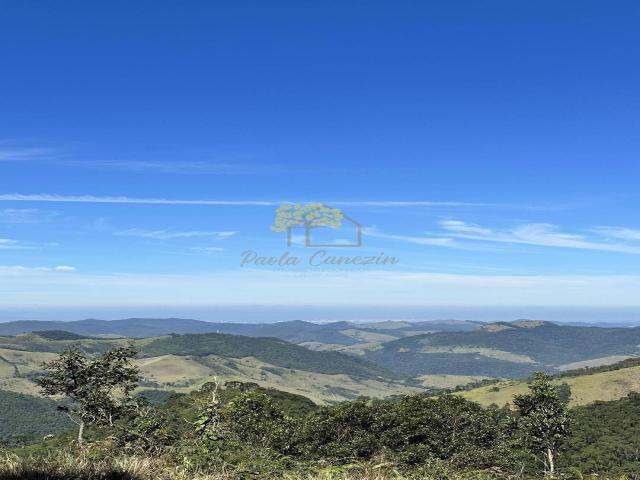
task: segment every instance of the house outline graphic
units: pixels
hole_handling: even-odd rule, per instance
[[[356,241],[352,242],[323,244],[325,243],[313,243],[312,233],[313,229],[328,228],[332,227],[320,226],[310,226],[308,225],[304,226],[305,234],[305,247],[316,248],[345,248],[362,247],[362,224],[351,217],[342,212],[343,217],[343,221],[347,221],[353,225],[356,231]],[[287,246],[293,246],[292,236],[293,226],[289,226],[287,229]]]

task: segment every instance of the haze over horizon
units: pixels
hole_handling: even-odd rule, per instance
[[[23,320],[54,321],[76,321],[88,319],[109,320],[118,320],[130,318],[168,318],[191,319],[220,323],[228,322],[237,323],[269,323],[299,320],[319,323],[342,321],[356,322],[466,320],[484,322],[514,321],[523,319],[532,320],[540,320],[563,323],[608,324],[619,326],[627,324],[635,325],[640,323],[640,315],[637,308],[555,308],[533,307],[506,308],[490,307],[431,307],[343,307],[309,306],[294,307],[278,306],[221,306],[181,308],[157,306],[152,307],[122,308],[118,307],[72,308],[28,308],[0,309],[0,323]]]

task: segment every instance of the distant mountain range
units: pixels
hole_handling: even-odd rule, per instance
[[[384,343],[377,348],[365,352],[364,357],[368,360],[400,373],[408,375],[435,374],[464,375],[511,378],[525,377],[536,371],[557,371],[580,366],[601,365],[618,361],[622,358],[640,355],[640,327],[630,328],[606,328],[559,325],[549,322],[524,320],[513,322],[499,322],[485,325],[473,332],[440,332],[411,336]]]
[[[524,378],[536,371],[558,372],[581,367],[605,365],[640,355],[640,327],[621,328],[562,325],[541,321],[522,320],[511,322],[480,323],[451,320],[423,322],[392,321],[369,323],[335,322],[322,324],[300,321],[261,324],[245,323],[213,323],[179,318],[157,319],[132,318],[112,321],[90,319],[71,322],[49,322],[23,321],[0,324],[0,358],[2,362],[2,348],[55,353],[69,344],[78,343],[89,353],[98,353],[135,337],[144,357],[163,357],[153,368],[172,369],[170,357],[180,357],[187,379],[196,379],[188,370],[209,369],[200,376],[221,372],[237,378],[243,378],[242,359],[247,359],[253,369],[260,369],[260,362],[268,371],[283,373],[281,369],[328,375],[347,375],[351,378],[384,379],[395,382],[410,378],[412,386],[433,387],[456,385],[489,378]],[[224,366],[225,359],[230,359],[231,371]],[[322,391],[324,387],[317,385],[313,388]],[[7,373],[14,371],[7,365]]]
[[[334,322],[321,324],[297,320],[293,321],[272,323],[214,323],[190,319],[172,318],[129,318],[118,320],[104,320],[90,319],[75,321],[17,321],[0,323],[0,335],[16,335],[38,331],[56,330],[69,332],[84,336],[144,338],[172,334],[222,333],[258,337],[275,337],[292,343],[319,342],[327,344],[354,345],[362,342],[362,338],[367,332],[390,335],[396,338],[412,334],[445,331],[470,331],[480,328],[480,324],[474,322],[453,320],[418,322],[406,322],[396,321],[369,323]]]

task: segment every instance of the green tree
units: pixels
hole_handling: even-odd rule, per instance
[[[391,408],[390,402],[378,402],[362,398],[354,401],[343,402],[333,406],[325,406],[313,412],[305,418],[298,434],[298,443],[301,449],[306,456],[317,459],[329,459],[341,463],[347,463],[357,460],[368,459],[381,449],[380,428],[379,422],[383,417],[384,407]]]
[[[78,347],[70,347],[55,360],[44,364],[45,375],[36,381],[45,396],[64,396],[66,401],[58,407],[67,414],[72,421],[78,425],[77,441],[81,447],[84,442],[84,430],[87,425],[102,425],[114,427],[116,421],[134,408],[135,404],[132,394],[139,380],[139,370],[131,364],[131,360],[138,352],[132,347],[124,347],[113,349],[96,358],[87,357]]]
[[[572,392],[571,388],[569,384],[565,382],[562,383],[562,384],[558,386],[557,390],[559,398],[561,402],[567,405],[569,404],[572,398]]]
[[[436,397],[425,395],[412,395],[401,398],[398,402],[384,409],[387,414],[382,414],[383,426],[381,437],[386,447],[397,453],[399,459],[407,464],[427,462],[431,459],[448,460],[459,466],[494,466],[498,460],[503,462],[507,460],[503,445],[503,430],[499,412],[491,409],[484,409],[478,404],[454,395],[444,395]]]
[[[292,447],[293,425],[293,420],[285,414],[283,410],[266,395],[255,391],[250,391],[239,395],[224,406],[221,412],[225,430],[233,438],[257,448],[270,448],[283,453],[288,453]]]
[[[127,452],[149,456],[155,456],[164,453],[177,439],[176,432],[172,430],[165,413],[151,405],[147,399],[139,397],[132,402],[127,414],[116,426],[120,432],[114,438],[118,446]]]
[[[561,400],[557,387],[552,384],[549,376],[543,373],[536,373],[529,385],[529,393],[515,396],[514,403],[519,413],[518,424],[525,446],[537,456],[541,456],[545,473],[550,476],[555,476],[555,458],[563,438],[567,436],[569,431],[566,403]]]

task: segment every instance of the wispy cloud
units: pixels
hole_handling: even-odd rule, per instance
[[[278,173],[278,167],[240,163],[236,161],[217,161],[213,160],[203,161],[177,160],[103,160],[69,159],[52,149],[48,148],[18,145],[14,142],[0,141],[0,161],[15,162],[27,161],[42,162],[57,166],[90,169],[123,171],[135,173],[152,173],[178,175],[245,175]]]
[[[0,161],[18,161],[38,159],[48,158],[52,153],[51,149],[39,148],[20,148],[16,147],[10,148],[0,147]]]
[[[370,237],[392,240],[422,245],[449,247],[455,247],[456,243],[454,239],[450,238],[442,237],[412,236],[404,235],[387,234],[373,227],[368,227],[363,229],[363,233]]]
[[[220,247],[192,247],[191,250],[195,252],[207,253],[209,253],[207,254],[220,252],[225,250],[224,248]]]
[[[140,204],[173,205],[246,206],[277,206],[288,203],[298,203],[319,202],[316,200],[257,200],[247,199],[235,200],[213,199],[196,199],[192,200],[180,199],[152,198],[142,198],[123,196],[66,195],[46,194],[14,194],[0,194],[0,201],[25,202],[77,203],[116,204]],[[384,207],[399,208],[422,207],[499,207],[495,204],[446,201],[391,201],[365,200],[363,201],[322,201],[322,203],[338,207]]]
[[[551,247],[602,251],[640,254],[640,245],[635,245],[615,242],[608,238],[592,238],[582,234],[560,232],[557,226],[546,223],[533,223],[521,225],[508,229],[498,230],[456,220],[441,221],[441,226],[452,238],[488,242],[493,242]]]
[[[17,240],[14,240],[10,239],[0,238],[0,249],[18,249],[22,248],[22,247]]]
[[[326,204],[345,207],[396,207],[400,208],[405,207],[504,207],[505,205],[490,203],[458,202],[456,201],[402,201],[386,200],[382,201],[372,200],[368,200],[364,201],[325,201]]]
[[[0,223],[11,224],[30,224],[49,222],[59,214],[56,212],[47,212],[37,209],[20,209],[9,208],[5,209],[0,209]]]
[[[162,230],[149,230],[139,229],[130,229],[114,232],[114,235],[121,236],[129,236],[165,240],[190,238],[201,237],[206,237],[218,239],[226,239],[236,234],[238,232],[230,231],[184,231]]]
[[[140,204],[163,205],[199,205],[222,206],[276,206],[289,202],[283,201],[240,200],[188,200],[174,199],[152,198],[139,198],[123,196],[104,196],[82,195],[75,196],[69,195],[37,194],[0,194],[0,201],[27,202],[79,203],[112,204]]]
[[[29,267],[20,265],[4,266],[0,265],[0,275],[4,274],[8,275],[13,274],[23,274],[43,272],[73,273],[77,271],[76,267],[65,265],[50,267]]]
[[[594,232],[613,238],[632,241],[640,241],[640,229],[636,229],[623,227],[597,227],[593,229]]]
[[[75,272],[77,271],[76,267],[71,266],[67,265],[61,265],[53,268],[54,271],[59,272]]]
[[[200,161],[87,161],[67,160],[55,162],[59,165],[75,167],[111,170],[126,171],[136,173],[152,173],[186,175],[251,175],[258,174],[273,173],[273,169],[269,169],[257,165],[253,165],[234,163],[225,163]]]

